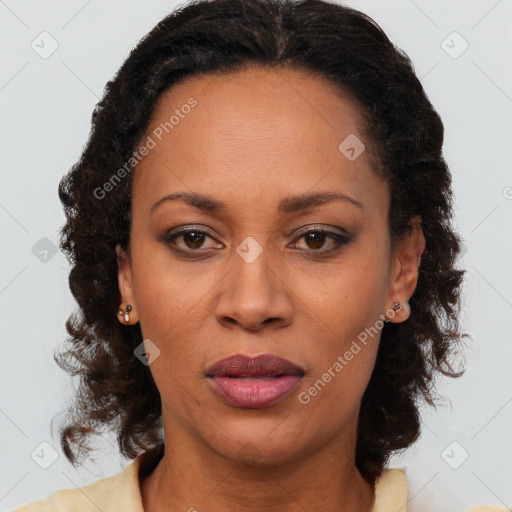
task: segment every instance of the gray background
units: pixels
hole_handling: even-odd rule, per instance
[[[1,244],[0,291],[0,338],[2,343],[0,416],[1,444],[0,510],[9,510],[63,488],[81,486],[118,472],[129,462],[119,457],[112,436],[98,442],[97,461],[77,471],[67,462],[49,425],[53,417],[61,413],[74,392],[72,380],[53,363],[52,352],[65,338],[65,320],[76,307],[67,286],[68,266],[61,252],[53,253],[64,217],[57,194],[58,181],[79,156],[88,134],[91,114],[107,80],[113,76],[137,40],[178,3],[171,1],[48,1],[0,0],[0,51],[1,159],[0,218]],[[512,149],[512,0],[486,0],[433,2],[414,0],[346,2],[373,17],[399,47],[408,53],[430,99],[444,120],[446,134],[444,154],[451,168],[456,199],[456,225],[465,240],[466,251],[459,264],[468,271],[464,292],[463,326],[475,339],[465,351],[467,371],[463,378],[439,380],[439,389],[448,399],[438,410],[424,409],[422,438],[405,453],[394,458],[389,466],[405,469],[409,483],[409,511],[463,511],[474,504],[487,503],[512,507],[512,388],[510,376],[512,299],[511,258],[512,176],[510,165]],[[59,47],[47,57],[53,43]]]

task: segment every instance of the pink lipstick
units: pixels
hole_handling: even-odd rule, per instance
[[[248,408],[260,408],[272,405],[289,395],[298,385],[305,373],[301,367],[287,360],[272,354],[263,354],[253,357],[238,354],[218,361],[205,372],[211,387],[227,404],[237,407]]]

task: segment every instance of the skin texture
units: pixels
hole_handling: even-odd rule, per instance
[[[374,336],[306,406],[297,397],[314,384],[345,353],[360,333],[374,325],[397,301],[406,306],[389,320],[402,323],[410,313],[407,304],[414,291],[425,240],[419,227],[392,248],[388,229],[389,187],[372,169],[367,151],[351,162],[337,147],[351,133],[364,141],[362,119],[355,105],[326,81],[294,71],[251,67],[239,72],[215,77],[207,75],[192,77],[163,94],[155,110],[147,135],[192,96],[199,102],[138,164],[133,178],[132,221],[129,255],[118,247],[120,307],[132,306],[129,324],[140,323],[144,339],[150,339],[161,351],[149,367],[161,395],[165,438],[165,456],[155,470],[141,483],[144,509],[151,512],[182,510],[295,511],[299,509],[331,511],[371,510],[375,493],[355,467],[356,430],[361,397],[369,381],[377,353],[379,336]],[[217,360],[239,353],[250,355],[272,353],[298,364],[307,372],[295,391],[277,404],[259,410],[229,406],[210,390],[204,371]],[[294,194],[340,192],[362,203],[362,209],[347,201],[337,200],[289,213],[278,212],[279,201]],[[151,206],[165,195],[181,191],[199,193],[227,203],[226,212],[209,214],[180,200],[164,202],[150,213]],[[166,244],[162,237],[177,226],[209,232],[202,242],[186,235]],[[263,252],[249,264],[235,250],[248,237],[256,239]],[[348,236],[348,241],[336,250],[337,242],[329,237],[310,239],[303,233],[321,228]],[[202,254],[192,260],[172,248]],[[250,451],[256,453],[252,465],[243,463]]]

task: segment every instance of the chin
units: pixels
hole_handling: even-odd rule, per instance
[[[240,426],[233,428],[229,425],[225,426],[226,430],[219,433],[223,439],[211,439],[205,440],[215,452],[229,460],[238,461],[248,466],[271,466],[284,465],[294,462],[302,450],[293,434],[288,430],[278,426],[284,420],[280,419],[278,422],[274,422],[271,429],[259,429],[254,426],[252,428]]]

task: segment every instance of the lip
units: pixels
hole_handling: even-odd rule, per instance
[[[216,362],[205,372],[211,389],[215,392],[228,404],[236,407],[249,408],[261,408],[275,404],[291,393],[297,386],[305,374],[303,368],[274,354],[263,354],[253,357],[241,354],[237,354]]]

